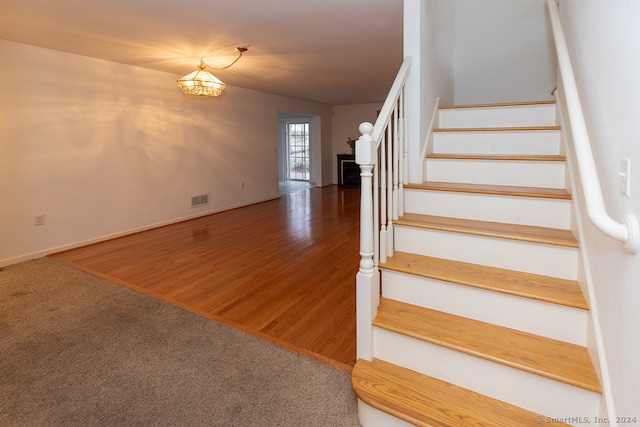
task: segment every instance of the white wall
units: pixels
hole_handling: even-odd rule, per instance
[[[289,111],[321,117],[323,139],[319,153],[323,163],[318,174],[324,186],[331,183],[333,149],[331,139],[331,106],[300,101],[230,86],[220,98],[200,98],[184,95],[176,87],[174,75],[0,40],[0,195],[0,266],[40,256],[52,251],[152,226],[278,197],[277,143],[278,111]],[[211,197],[207,207],[190,209],[190,196],[205,193]],[[45,214],[45,226],[34,226],[34,214]]]
[[[570,52],[600,181],[609,215],[620,222],[625,213],[632,212],[640,216],[640,135],[638,124],[640,109],[640,2],[633,0],[618,0],[614,2],[598,0],[561,0],[561,17]],[[590,270],[601,330],[614,404],[614,408],[609,408],[611,415],[635,417],[640,422],[640,254],[631,255],[624,252],[621,244],[603,235],[587,221],[581,245],[585,247],[591,264]],[[625,197],[619,192],[618,175],[620,160],[623,156],[632,160],[631,197]],[[582,189],[578,189],[578,199],[583,207]]]
[[[351,153],[351,149],[347,143],[348,138],[356,140],[360,137],[359,125],[363,122],[375,123],[378,111],[382,108],[382,103],[368,103],[364,104],[335,105],[332,107],[333,115],[333,127],[332,131],[333,149],[333,183],[337,185],[337,154]]]
[[[454,42],[455,38],[454,27],[454,2],[447,0],[404,0],[404,56],[412,58],[411,70],[407,81],[408,93],[407,98],[408,110],[409,182],[418,182],[422,181],[420,162],[420,155],[428,130],[429,119],[432,115],[437,98],[444,104],[452,104],[454,100]]]
[[[464,104],[544,100],[553,98],[550,93],[555,83],[555,74],[556,66],[553,42],[546,9],[546,0],[455,0],[455,49],[456,53],[455,86],[455,104]]]

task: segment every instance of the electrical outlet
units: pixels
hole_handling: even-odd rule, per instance
[[[245,187],[245,182],[243,182],[245,181],[241,182],[241,189],[244,189]]]
[[[35,226],[44,225],[44,219],[45,221],[44,214],[36,214],[34,217],[34,224]]]
[[[621,158],[619,177],[620,177],[620,191],[624,196],[630,197],[630,184],[631,180],[630,178],[631,158]]]

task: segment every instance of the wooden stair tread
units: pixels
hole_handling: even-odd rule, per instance
[[[501,131],[509,132],[532,131],[556,131],[560,130],[560,126],[514,126],[512,127],[480,127],[458,128],[435,128],[431,131],[436,132],[503,132]]]
[[[404,303],[382,297],[373,325],[388,330],[508,366],[595,392],[602,393],[602,388],[597,377],[586,348],[576,345],[446,313]]]
[[[425,155],[427,159],[447,159],[470,160],[496,160],[503,161],[501,160],[518,161],[534,161],[557,162],[564,162],[566,157],[559,155],[516,155],[512,154],[506,155],[481,155],[459,154],[435,153]]]
[[[479,184],[457,183],[428,181],[422,184],[405,184],[404,189],[414,189],[438,191],[445,191],[487,194],[513,196],[541,198],[550,198],[570,200],[572,195],[564,189],[557,189],[537,187],[511,186]]]
[[[393,224],[401,225],[477,235],[546,244],[576,248],[578,247],[578,242],[570,230],[524,225],[445,217],[410,213],[406,213]]]
[[[537,101],[515,102],[494,103],[478,104],[448,105],[450,106],[439,106],[439,110],[456,109],[481,108],[501,107],[514,106],[522,106],[545,105],[554,104],[557,102],[554,100],[549,100],[545,101]]]
[[[507,294],[586,310],[589,307],[576,281],[498,268],[396,251],[385,263],[380,264],[380,268],[458,284]]]
[[[352,370],[352,385],[357,397],[367,404],[418,426],[431,427],[468,427],[536,425],[535,421],[539,415],[521,408],[481,394],[416,372],[378,359],[370,361],[359,359]]]

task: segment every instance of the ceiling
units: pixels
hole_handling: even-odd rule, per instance
[[[402,0],[105,0],[0,0],[0,38],[56,50],[172,73],[178,78],[195,70],[200,58],[213,67],[223,67],[235,59],[237,45],[250,48],[233,68],[213,73],[229,85],[333,105],[383,101],[402,60]]]

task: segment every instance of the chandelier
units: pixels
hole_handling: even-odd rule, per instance
[[[227,66],[219,68],[215,68],[208,65],[201,59],[197,70],[177,80],[177,84],[185,94],[201,96],[219,96],[226,87],[226,84],[210,73],[205,70],[210,69],[216,71],[224,70],[234,65],[248,49],[245,47],[235,47],[239,53],[237,58]]]

